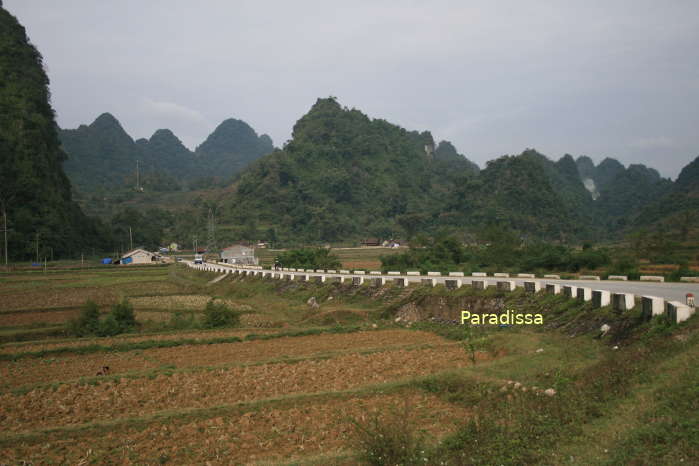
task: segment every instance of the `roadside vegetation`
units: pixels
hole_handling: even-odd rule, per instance
[[[676,281],[683,276],[699,276],[699,270],[690,268],[690,261],[685,252],[680,250],[678,244],[671,248],[666,241],[659,245],[647,237],[643,247],[636,245],[630,248],[594,246],[588,243],[579,248],[534,241],[523,241],[518,233],[491,225],[480,232],[476,241],[468,246],[456,237],[422,238],[412,244],[410,249],[402,253],[381,256],[381,267],[384,271],[393,270],[405,271],[409,270],[432,271],[462,271],[468,274],[478,271],[545,273],[573,273],[596,272],[605,277],[609,275],[625,275],[632,279],[638,279],[645,264],[652,263],[672,264],[669,270],[659,274]]]

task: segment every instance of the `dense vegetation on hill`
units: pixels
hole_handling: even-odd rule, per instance
[[[242,169],[253,160],[271,152],[274,148],[271,139],[266,135],[258,136],[248,124],[239,120],[229,119],[220,124],[210,136],[193,152],[186,148],[178,138],[168,129],[159,129],[148,139],[133,140],[113,115],[106,113],[101,115],[91,125],[82,125],[78,128],[60,130],[61,143],[69,158],[63,163],[67,174],[80,191],[102,193],[120,189],[132,189],[136,187],[136,164],[140,164],[140,186],[151,191],[174,191],[186,188],[195,189],[228,182],[230,177]]]
[[[24,29],[12,15],[0,6],[0,120],[0,222],[3,212],[7,214],[10,258],[29,258],[37,254],[41,257],[80,253],[100,244],[101,234],[96,223],[88,219],[71,199],[71,185],[61,166],[67,155],[61,150],[53,111],[49,99],[48,78],[44,70],[40,53],[30,44]]]
[[[262,156],[271,153],[274,149],[273,143],[270,137],[265,134],[258,136],[251,126],[243,121],[234,119],[227,119],[220,124],[196,150],[196,163],[202,174],[227,178],[245,168],[249,163]]]
[[[249,167],[237,181],[237,191],[228,204],[227,215],[233,224],[250,223],[275,227],[277,236],[283,239],[302,242],[339,241],[367,236],[389,237],[430,227],[433,217],[437,217],[448,193],[473,175],[469,162],[463,159],[463,170],[451,170],[433,161],[430,149],[435,146],[430,132],[411,132],[382,120],[372,120],[358,110],[344,108],[333,98],[318,100],[308,113],[297,122],[293,131],[293,138],[283,149],[261,159]]]

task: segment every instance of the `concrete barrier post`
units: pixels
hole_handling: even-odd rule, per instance
[[[536,293],[540,291],[541,287],[540,282],[536,281],[525,281],[524,284],[524,288],[526,292],[531,293]]]
[[[427,274],[429,276],[440,276],[442,275],[441,272],[428,271]]]
[[[421,279],[421,283],[423,286],[427,286],[434,287],[436,284],[436,280],[433,278],[423,278]]]
[[[464,273],[462,272],[450,272],[449,271],[448,276],[453,277],[464,277]]]
[[[420,272],[418,271],[407,271],[406,275],[411,276],[420,276]]]
[[[559,284],[554,284],[548,283],[550,284],[546,284],[546,291],[548,294],[552,294],[556,295],[561,293],[561,288]]]
[[[552,279],[560,279],[560,275],[552,274],[548,274],[543,276],[545,277],[543,278]]]
[[[497,290],[500,291],[514,291],[516,288],[516,283],[517,282],[508,280],[509,281],[498,281],[497,284]]]
[[[665,310],[665,304],[664,299],[660,297],[650,296],[642,296],[641,300],[642,308],[642,314],[644,319],[649,320],[654,316],[663,314]]]
[[[388,275],[394,276],[395,275],[400,275],[400,272],[398,271],[388,271],[387,274]]]
[[[618,275],[609,275],[607,279],[609,280],[622,281],[628,281],[628,276]]]
[[[576,286],[568,285],[564,285],[563,288],[563,294],[567,297],[572,298],[576,298],[577,294],[577,288]]]
[[[372,275],[381,275],[381,271],[370,271],[369,274]]]
[[[509,278],[509,273],[494,273],[493,275],[494,277],[503,278]]]
[[[592,297],[593,307],[598,308],[610,305],[611,299],[611,293],[606,290],[592,290]]]
[[[692,316],[695,311],[695,309],[688,306],[678,301],[669,301],[665,303],[665,312],[671,322],[676,323],[680,323],[688,319]]]
[[[488,288],[491,284],[490,281],[486,280],[472,280],[472,287],[477,290],[484,290]]]
[[[590,301],[592,298],[592,290],[591,288],[583,287],[579,287],[577,290],[577,299],[584,302]]]
[[[487,277],[487,273],[481,272],[474,272],[470,275],[473,277]]]
[[[462,285],[462,281],[463,280],[454,278],[455,279],[446,279],[445,282],[445,287],[450,290],[459,289]]]
[[[612,304],[614,310],[619,310],[623,311],[632,309],[635,305],[635,298],[633,294],[629,293],[612,293]]]
[[[600,279],[600,277],[595,275],[582,275],[578,278],[581,280],[594,280],[599,281]]]
[[[365,271],[361,270],[355,270],[353,273],[353,274],[358,275],[364,275],[365,273]]]
[[[349,270],[339,270],[339,273],[342,274],[350,274]]]
[[[535,278],[535,274],[527,273],[520,273],[516,275],[518,276],[516,277],[521,278]]]
[[[665,280],[663,276],[650,276],[642,275],[644,276],[640,276],[640,281],[645,281],[664,282],[664,280]]]

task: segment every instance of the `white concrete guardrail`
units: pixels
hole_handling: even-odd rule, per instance
[[[699,277],[683,277],[682,283],[665,283],[662,276],[642,276],[640,282],[630,282],[626,276],[612,276],[603,281],[597,276],[583,276],[576,280],[562,280],[559,275],[544,275],[545,281],[536,280],[534,274],[520,274],[511,278],[508,273],[496,273],[490,278],[484,272],[474,272],[469,278],[462,272],[451,272],[445,276],[440,272],[432,272],[422,275],[417,271],[410,271],[405,274],[395,271],[384,274],[380,271],[366,271],[297,269],[291,268],[265,269],[260,266],[244,266],[215,262],[196,264],[190,261],[182,261],[187,265],[197,270],[237,275],[321,283],[350,283],[357,286],[365,284],[378,287],[390,284],[405,287],[411,284],[434,287],[440,284],[451,290],[467,285],[482,290],[494,285],[500,291],[513,291],[519,286],[529,293],[563,294],[569,298],[591,303],[593,309],[611,305],[616,310],[622,312],[636,308],[636,296],[640,297],[640,303],[643,315],[648,318],[663,314],[678,323],[688,319],[695,313],[694,295],[699,293]]]

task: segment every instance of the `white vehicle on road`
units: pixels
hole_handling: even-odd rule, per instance
[[[203,264],[203,256],[200,254],[195,254],[194,259],[194,263],[197,264]]]

